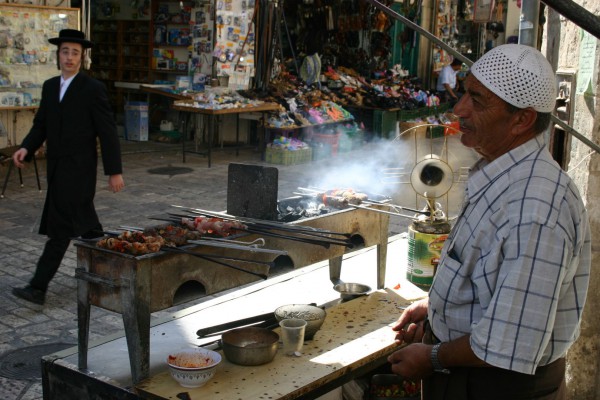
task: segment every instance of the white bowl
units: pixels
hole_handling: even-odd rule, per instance
[[[179,351],[168,356],[167,363],[172,377],[182,386],[188,388],[194,388],[202,386],[207,382],[215,375],[217,366],[222,360],[220,353],[210,350],[202,348],[193,348]]]

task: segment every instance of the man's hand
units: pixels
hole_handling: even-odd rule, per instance
[[[28,153],[28,150],[24,148],[20,148],[13,154],[12,158],[14,163],[16,167],[21,168],[25,167],[23,162]]]
[[[428,308],[428,298],[423,299],[413,303],[403,312],[397,322],[392,328],[393,330],[399,332],[396,336],[396,341],[400,342],[409,343],[420,342],[424,334],[424,328],[423,323],[427,316]]]
[[[398,350],[388,357],[388,361],[391,365],[392,372],[401,376],[412,379],[421,379],[430,375],[433,373],[433,367],[430,360],[431,350],[433,346],[420,343],[414,343]]]
[[[123,179],[122,174],[117,174],[113,175],[110,175],[108,180],[109,188],[113,193],[116,193],[123,189],[125,185]]]

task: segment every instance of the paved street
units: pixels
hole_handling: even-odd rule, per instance
[[[42,191],[37,190],[33,168],[30,164],[23,173],[24,187],[20,189],[17,172],[12,174],[4,199],[0,201],[0,400],[30,400],[43,398],[36,358],[27,360],[27,350],[43,345],[58,346],[52,352],[77,345],[76,281],[74,275],[76,264],[76,249],[71,245],[60,269],[50,285],[45,306],[38,306],[14,297],[10,288],[27,284],[35,268],[35,264],[42,250],[46,237],[36,234],[45,195],[45,160],[40,163]],[[212,168],[208,168],[206,157],[188,153],[183,164],[180,145],[149,142],[123,142],[122,149],[126,187],[121,193],[113,194],[108,191],[105,177],[99,174],[96,207],[105,229],[115,229],[122,225],[131,226],[146,226],[157,225],[150,216],[165,216],[167,212],[173,212],[173,204],[218,211],[226,210],[228,165],[232,162],[274,166],[261,161],[260,153],[253,148],[242,148],[238,157],[233,149],[218,149],[214,152]],[[353,187],[381,192],[391,190],[389,175],[383,170],[388,162],[395,166],[408,157],[396,142],[393,147],[389,143],[369,144],[362,149],[307,164],[278,166],[279,199],[290,196],[301,187],[315,186],[328,188]],[[90,330],[90,341],[123,330],[121,315],[92,307]],[[415,196],[408,183],[393,189],[401,196],[393,201],[408,207],[415,207]],[[410,220],[393,216],[390,221],[390,234],[405,232]],[[23,362],[23,357],[32,365],[33,373],[18,368]],[[177,307],[153,314],[153,318],[162,318]],[[7,169],[5,165],[0,170],[0,175],[3,179]],[[172,174],[151,173],[166,169]]]

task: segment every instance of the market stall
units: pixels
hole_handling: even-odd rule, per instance
[[[348,208],[345,201],[328,207],[330,212],[318,212],[311,217],[296,216],[292,222],[286,223],[232,216],[198,209],[185,209],[165,217],[169,225],[132,232],[127,231],[105,239],[77,243],[78,267],[76,274],[78,282],[79,368],[87,368],[88,335],[91,305],[118,312],[123,316],[130,360],[132,379],[136,383],[148,377],[150,350],[150,313],[173,306],[176,291],[189,282],[197,282],[204,288],[197,296],[206,296],[255,281],[257,276],[265,279],[283,253],[295,269],[323,260],[329,261],[330,281],[338,282],[341,274],[342,257],[346,249],[359,242],[377,248],[376,276],[378,289],[384,286],[389,218],[388,214],[374,213],[370,209],[378,209],[385,200],[377,198],[378,203],[371,203],[365,208]],[[247,245],[262,239],[266,251],[249,247],[226,246],[227,240],[217,249],[213,243],[197,241],[204,238],[219,237]],[[303,197],[281,201],[273,205],[281,214],[289,207],[297,209]],[[230,205],[232,209],[245,209],[255,194],[248,193],[233,200],[241,206]]]
[[[338,293],[332,289],[327,264],[319,263],[292,273],[243,287],[222,297],[215,297],[186,310],[168,315],[150,328],[152,351],[150,355],[150,377],[136,385],[132,385],[124,336],[119,336],[93,343],[89,350],[87,370],[77,369],[77,348],[44,358],[43,370],[47,398],[64,400],[90,398],[90,394],[110,398],[133,399],[175,398],[186,392],[193,398],[201,395],[220,399],[211,389],[212,384],[224,385],[221,398],[231,398],[231,391],[239,387],[244,391],[237,396],[254,399],[254,390],[273,392],[272,398],[313,398],[368,372],[385,362],[386,355],[396,347],[390,325],[395,321],[400,310],[410,302],[423,296],[424,292],[405,281],[388,280],[399,288],[376,290],[369,294],[347,302],[341,302]],[[271,362],[257,366],[240,366],[225,360],[218,368],[214,380],[205,387],[194,389],[181,387],[169,376],[166,361],[168,355],[182,348],[199,346],[214,341],[214,337],[198,338],[197,331],[215,325],[274,311],[278,306],[295,303],[315,303],[325,308],[327,315],[323,324],[312,340],[305,341],[302,357],[287,357],[279,350]],[[359,280],[375,287],[374,276],[364,274],[364,266],[374,255],[374,247],[366,251],[344,256],[346,278]],[[391,257],[400,256],[406,249],[406,241],[396,238],[390,241]],[[289,386],[289,375],[299,371],[311,371],[297,378],[301,384]],[[249,379],[249,374],[259,376],[261,384],[255,379]],[[349,320],[355,321],[353,329],[348,329]],[[395,263],[389,263],[388,271],[397,267]]]

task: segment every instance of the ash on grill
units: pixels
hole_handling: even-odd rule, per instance
[[[371,195],[350,189],[321,190],[306,188],[299,188],[299,192],[295,192],[296,196],[285,199],[279,200],[277,206],[277,219],[281,222],[292,222],[304,218],[311,218],[349,208],[353,205],[358,205],[368,201],[378,202],[389,200],[389,198],[381,195]]]

